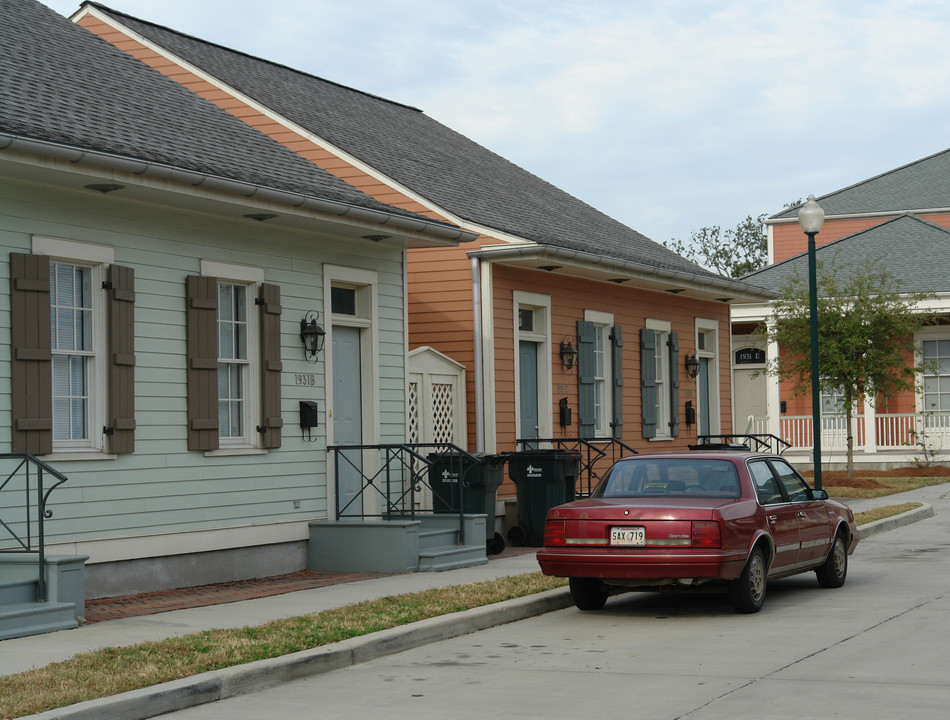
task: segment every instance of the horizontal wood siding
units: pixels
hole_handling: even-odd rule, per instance
[[[774,263],[807,251],[807,237],[803,232],[797,222],[773,225],[773,245]],[[867,228],[877,225],[890,219],[889,217],[880,218],[830,219],[826,220],[821,230],[816,236],[816,246],[819,247]]]
[[[550,273],[495,265],[493,273],[494,307],[496,438],[498,452],[515,450],[515,413],[513,295],[515,290],[551,296],[552,409],[554,437],[576,437],[578,433],[577,369],[563,370],[559,355],[559,344],[564,337],[575,339],[577,320],[583,320],[585,310],[613,313],[614,325],[621,325],[625,343],[622,354],[624,442],[641,452],[685,449],[696,438],[696,425],[688,430],[682,424],[679,437],[671,441],[651,442],[641,437],[640,356],[636,339],[647,318],[670,321],[672,332],[679,332],[680,360],[695,350],[695,318],[719,321],[717,374],[720,388],[720,424],[724,433],[731,432],[731,387],[728,306],[721,303],[705,302],[677,296],[556,275]],[[680,371],[680,418],[684,415],[683,407],[686,401],[696,399],[696,382]],[[572,426],[561,429],[558,420],[558,400],[565,396],[573,409]],[[512,494],[514,489],[507,480],[500,494]]]
[[[402,250],[242,221],[219,221],[215,218],[83,192],[69,192],[0,180],[0,285],[9,288],[9,253],[30,253],[33,234],[115,247],[115,263],[135,270],[135,452],[110,459],[50,462],[70,479],[50,497],[54,515],[47,523],[47,542],[53,543],[298,521],[326,517],[326,447],[324,354],[315,365],[305,362],[298,322],[311,309],[325,317],[322,273],[324,262],[378,272],[379,305],[380,433],[383,442],[402,441],[405,433],[405,393],[404,254]],[[263,268],[265,282],[280,286],[281,415],[284,422],[281,447],[263,454],[218,456],[187,450],[186,316],[186,276],[199,274],[201,259]],[[8,360],[0,365],[0,412],[9,420],[11,406],[9,289],[0,294],[0,356]],[[320,423],[307,443],[298,428],[299,400],[316,400],[321,410]],[[11,450],[9,421],[0,423],[0,453]],[[297,374],[314,377],[315,385],[297,384]]]

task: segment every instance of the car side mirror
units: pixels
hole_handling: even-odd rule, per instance
[[[826,491],[822,489],[812,490],[812,495],[814,500],[828,500],[829,497]]]

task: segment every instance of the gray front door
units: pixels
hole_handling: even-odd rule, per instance
[[[334,326],[332,330],[333,395],[333,415],[334,445],[362,445],[362,407],[360,329],[343,326]],[[338,519],[359,516],[363,513],[362,499],[358,497],[362,484],[362,458],[361,451],[341,451],[337,459],[337,497]]]
[[[519,370],[520,438],[539,438],[538,362],[538,343],[529,341],[519,341]]]

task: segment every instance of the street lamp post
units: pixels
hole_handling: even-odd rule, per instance
[[[809,195],[807,201],[798,212],[799,224],[808,238],[808,261],[809,283],[811,370],[812,402],[814,487],[818,490],[822,489],[821,470],[821,414],[818,333],[817,288],[816,253],[815,237],[822,227],[824,220],[824,212],[815,199],[814,195]]]

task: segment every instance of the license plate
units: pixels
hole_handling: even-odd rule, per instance
[[[634,527],[610,527],[610,545],[641,546],[645,545],[645,528],[636,526]]]

